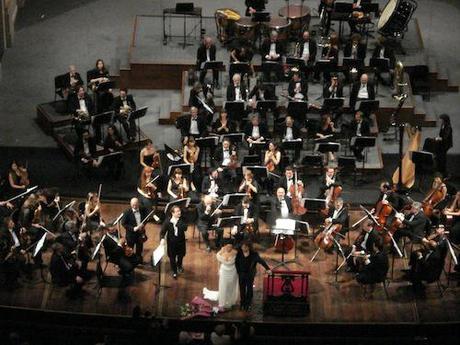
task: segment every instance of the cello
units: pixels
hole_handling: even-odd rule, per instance
[[[335,235],[342,229],[342,224],[333,224],[332,221],[329,223],[326,221],[324,228],[324,230],[319,233],[316,237],[314,241],[317,246],[321,249],[326,250],[327,250],[333,247]]]
[[[425,215],[429,218],[433,215],[433,211],[435,206],[445,198],[445,194],[442,189],[446,188],[446,187],[443,180],[437,187],[432,189],[428,195],[424,200],[422,203],[422,208]]]
[[[295,215],[300,216],[304,215],[307,211],[307,210],[302,204],[301,200],[302,200],[301,196],[304,192],[304,188],[302,184],[299,185],[299,182],[297,176],[297,171],[295,171],[294,179],[294,183],[290,187],[289,192],[291,196],[291,201],[293,213]]]

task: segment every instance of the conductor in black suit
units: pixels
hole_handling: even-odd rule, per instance
[[[186,244],[185,233],[187,230],[187,225],[181,218],[181,210],[179,206],[173,206],[171,210],[171,217],[164,222],[162,226],[160,236],[163,245],[166,237],[167,251],[169,259],[173,278],[176,279],[178,274],[183,272],[183,258],[186,254]]]
[[[356,102],[362,100],[375,100],[375,92],[373,84],[369,82],[367,74],[362,74],[359,82],[354,83],[350,95],[350,109],[354,111],[355,109]],[[370,114],[365,114],[368,115]]]
[[[132,95],[128,94],[128,90],[125,88],[121,88],[119,96],[114,98],[112,107],[114,111],[115,117],[122,125],[124,129],[129,140],[133,141],[135,139],[136,131],[136,126],[135,119],[131,118],[128,123],[128,118],[131,112],[136,110],[136,104]]]
[[[138,259],[142,262],[142,257],[143,247],[145,236],[145,224],[141,224],[148,214],[147,209],[140,207],[139,200],[136,198],[132,198],[130,202],[130,208],[124,212],[122,220],[122,225],[126,231],[126,237],[127,245],[132,248],[135,249],[135,253]]]
[[[252,303],[254,279],[257,272],[256,265],[259,264],[263,266],[268,273],[270,273],[270,268],[267,263],[263,260],[257,252],[253,250],[251,242],[243,242],[241,246],[238,250],[235,262],[236,269],[238,274],[240,291],[240,309],[248,311]]]
[[[197,53],[196,70],[200,72],[199,80],[202,85],[204,84],[204,80],[207,72],[207,70],[203,68],[206,62],[216,61],[216,47],[211,37],[205,37],[202,44],[198,47]],[[218,70],[213,70],[213,82],[217,89],[219,88],[218,83]]]

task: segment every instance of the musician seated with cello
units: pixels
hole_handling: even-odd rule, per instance
[[[417,291],[423,290],[424,288],[423,282],[431,283],[439,279],[443,269],[448,248],[446,239],[444,225],[441,224],[437,227],[435,232],[427,237],[423,237],[422,240],[423,248],[412,252],[409,263],[410,269],[406,270],[407,278],[413,283],[413,288]]]
[[[317,198],[322,198],[331,199],[333,193],[340,194],[342,187],[342,183],[340,178],[334,168],[329,167],[325,169],[325,173],[322,178],[320,188],[320,192]]]
[[[148,212],[145,208],[140,206],[139,200],[136,198],[132,198],[130,201],[130,208],[125,211],[123,217],[121,221],[121,225],[125,228],[126,232],[126,238],[127,246],[133,249],[133,251],[135,246],[135,254],[137,258],[138,263],[143,263],[143,247],[144,243],[147,239],[145,225],[147,215],[148,217]]]
[[[223,212],[221,210],[216,208],[215,198],[209,195],[205,195],[202,199],[202,201],[197,207],[197,227],[200,232],[204,242],[206,246],[206,251],[209,252],[211,251],[211,247],[209,237],[209,233],[212,229],[212,225],[216,222],[217,217]],[[216,229],[217,238],[215,244],[217,249],[221,249],[220,248],[222,244],[223,234],[223,229]]]
[[[399,219],[402,223],[402,227],[395,232],[394,238],[397,243],[402,237],[407,237],[414,243],[421,244],[422,240],[425,236],[426,228],[429,223],[429,219],[424,215],[422,208],[422,204],[419,202],[413,202],[410,209],[405,216],[403,213],[397,213],[395,217]]]
[[[130,117],[131,112],[136,111],[136,104],[132,95],[128,93],[128,88],[120,88],[119,92],[119,96],[115,97],[113,101],[112,107],[114,112],[115,118],[117,120],[121,123],[125,131],[127,137],[129,141],[134,141],[136,137],[136,124],[135,119]]]
[[[49,269],[51,275],[51,279],[54,284],[61,287],[65,287],[69,286],[69,290],[65,291],[68,298],[76,298],[81,296],[84,283],[84,279],[80,271],[80,264],[70,255],[66,252],[64,246],[59,243],[54,243],[52,247],[53,251],[50,262]]]
[[[122,277],[121,287],[128,285],[133,276],[134,270],[139,262],[137,256],[133,255],[132,248],[128,246],[126,240],[122,238],[120,238],[116,226],[108,226],[104,227],[105,233],[105,237],[103,241],[104,250],[108,261],[113,263],[119,267],[119,273]]]
[[[294,170],[292,166],[287,166],[285,169],[285,174],[279,180],[277,186],[277,190],[278,188],[282,188],[286,191],[286,196],[292,199],[295,188],[296,190],[295,183],[296,181]],[[300,196],[301,197],[303,197],[303,191],[304,185],[300,177],[297,181],[298,186],[297,187],[298,189],[302,188],[302,192]]]
[[[235,209],[235,216],[240,216],[242,217],[240,225],[236,226],[232,229],[231,233],[237,244],[242,242],[244,240],[253,238],[258,232],[258,210],[257,206],[253,203],[249,197],[244,197],[239,205]]]
[[[348,213],[348,209],[344,205],[343,199],[337,198],[334,202],[333,207],[329,208],[329,213],[328,211],[327,217],[324,222],[324,230],[320,231],[316,237],[314,241],[318,247],[327,251],[331,251],[335,246],[335,241],[340,242],[340,237],[344,237],[344,235],[348,230],[347,224],[349,218]]]
[[[377,241],[381,241],[381,238],[377,231],[374,228],[374,223],[370,220],[365,221],[361,232],[356,239],[352,247],[345,250],[345,255],[347,258],[347,266],[348,264],[347,272],[358,272],[358,267],[356,257],[353,253],[358,253],[361,255],[369,254],[373,254],[374,245]]]
[[[440,215],[440,210],[444,209],[446,205],[447,201],[447,187],[444,182],[441,174],[437,173],[434,177],[432,184],[431,189],[423,200],[422,205],[423,210],[426,216],[431,219],[436,218]]]
[[[9,289],[14,289],[20,286],[18,282],[21,271],[25,269],[26,255],[27,238],[25,229],[20,229],[10,216],[8,216],[3,219],[0,230],[0,266],[4,276],[5,286]]]

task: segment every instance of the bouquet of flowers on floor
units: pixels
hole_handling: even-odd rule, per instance
[[[212,306],[201,297],[195,296],[191,302],[185,304],[180,307],[180,313],[181,319],[190,319],[197,316],[209,317],[213,314]]]

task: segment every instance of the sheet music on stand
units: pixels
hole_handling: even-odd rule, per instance
[[[153,251],[152,256],[152,263],[154,267],[159,263],[164,256],[165,254],[165,245],[160,243],[158,247]]]
[[[275,225],[272,229],[271,232],[275,235],[280,235],[280,234],[293,236],[295,234],[296,226],[296,220],[287,218],[279,218],[275,220]]]
[[[34,251],[33,257],[35,257],[43,247],[45,240],[46,240],[47,232],[45,232],[42,236],[38,242]]]
[[[242,199],[248,195],[245,193],[234,193],[232,194],[228,194],[224,195],[222,203],[223,206],[228,206],[231,198],[234,199],[238,199],[238,198]]]

